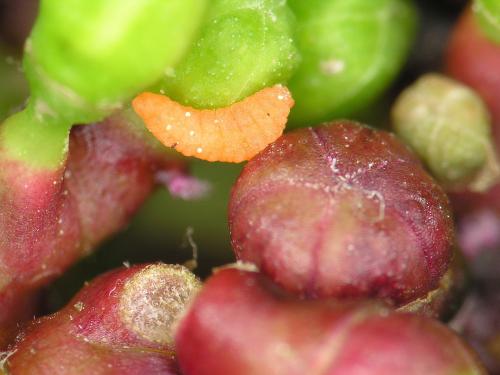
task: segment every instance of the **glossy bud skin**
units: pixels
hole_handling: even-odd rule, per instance
[[[183,104],[198,108],[214,108],[225,107],[241,100],[265,87],[287,82],[298,62],[298,55],[293,40],[294,18],[285,1],[276,0],[214,0],[210,4],[206,20],[195,43],[177,67],[167,72],[160,86],[168,96]]]
[[[411,1],[401,0],[307,0],[291,0],[289,3],[297,18],[297,28],[295,37],[302,59],[298,69],[288,84],[297,103],[291,114],[291,125],[302,126],[348,116],[365,107],[378,97],[389,85],[399,72],[407,57],[415,34],[417,19],[416,11]]]
[[[233,374],[243,375],[258,374],[289,375],[384,375],[391,374],[420,375],[424,374],[443,375],[461,375],[486,374],[473,353],[459,337],[440,323],[418,315],[395,313],[385,306],[371,301],[355,302],[300,301],[285,294],[261,274],[233,269],[224,269],[217,272],[208,280],[179,323],[175,335],[176,348],[180,367],[184,375]]]
[[[27,41],[25,49],[24,68],[31,87],[34,106],[41,115],[63,118],[70,123],[87,123],[100,120],[122,106],[135,95],[160,79],[165,69],[177,63],[190,44],[204,13],[206,0],[155,0],[151,1],[121,0],[104,1],[88,0],[70,0],[62,2],[55,0],[42,0],[40,10],[31,35]]]
[[[16,328],[16,323],[32,316],[33,310],[27,306],[41,288],[59,276],[73,264],[92,251],[103,241],[119,231],[125,226],[156,186],[157,173],[185,173],[185,162],[170,154],[150,138],[143,127],[131,121],[124,112],[98,124],[74,127],[70,135],[68,160],[57,169],[35,168],[26,163],[6,157],[0,146],[0,249],[0,341],[0,349],[9,343]]]
[[[54,374],[68,375],[91,374],[160,374],[171,375],[178,374],[176,368],[172,334],[172,326],[202,284],[185,267],[160,264],[153,264],[118,269],[107,273],[97,278],[87,285],[60,311],[50,316],[38,319],[19,335],[16,343],[11,349],[12,354],[8,359],[5,367],[9,375],[31,375]]]
[[[426,74],[402,92],[394,104],[392,111],[393,126],[397,135],[417,153],[440,183],[450,190],[465,190],[486,191],[500,180],[500,167],[493,142],[491,131],[490,116],[486,107],[481,98],[471,89],[459,82],[438,74]]]
[[[380,297],[401,306],[423,296],[438,286],[450,263],[454,241],[453,225],[447,197],[441,187],[429,176],[415,156],[392,134],[347,121],[341,121],[287,133],[247,164],[232,190],[229,209],[229,221],[233,248],[238,259],[255,264],[260,270],[286,289],[305,297]]]

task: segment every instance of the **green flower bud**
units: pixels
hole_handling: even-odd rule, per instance
[[[297,44],[302,57],[302,62],[289,84],[296,103],[291,115],[291,122],[295,125],[304,125],[350,115],[366,106],[378,96],[389,85],[401,68],[407,56],[415,33],[417,13],[409,0],[290,0],[289,3],[297,18]]]
[[[466,188],[477,191],[485,191],[500,178],[500,172],[491,137],[491,126],[488,112],[480,97],[469,88],[453,80],[437,74],[427,74],[403,92],[395,103],[392,113],[394,130],[404,141],[414,149],[437,179],[448,189],[457,190]]]
[[[477,19],[484,33],[493,41],[500,44],[500,0],[475,0],[472,8]]]
[[[170,97],[184,104],[199,108],[215,108],[227,106],[244,98],[267,86],[287,81],[295,68],[298,58],[292,38],[293,28],[293,15],[283,0],[214,0],[211,4],[207,20],[195,45],[183,60],[175,69],[167,73],[161,87]]]
[[[63,118],[69,122],[90,122],[104,117],[140,91],[156,82],[165,70],[179,60],[190,43],[202,17],[207,0],[53,0],[41,0],[39,15],[31,35],[26,44],[24,66],[32,92],[34,110],[42,115]]]

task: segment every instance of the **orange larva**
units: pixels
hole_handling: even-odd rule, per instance
[[[280,84],[269,88],[265,88],[237,103],[220,109],[196,109],[182,105],[163,95],[148,93],[143,93],[137,96],[132,103],[135,111],[143,120],[150,131],[166,146],[174,148],[185,156],[193,156],[207,161],[240,162],[250,159],[279,137],[283,133],[290,110],[294,102],[288,89]]]

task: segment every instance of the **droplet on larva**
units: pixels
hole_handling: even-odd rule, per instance
[[[168,126],[167,124],[165,128],[168,132],[169,131],[172,129],[172,125],[168,124]]]

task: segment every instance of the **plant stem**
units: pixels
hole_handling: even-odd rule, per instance
[[[26,163],[28,167],[39,169],[58,169],[66,159],[68,151],[69,132],[72,124],[62,123],[55,119],[43,118],[36,113],[30,104],[23,110],[13,115],[4,121],[0,126],[0,148],[7,159]]]

